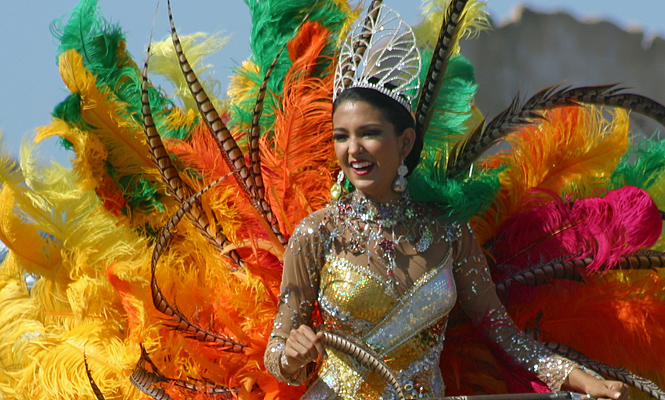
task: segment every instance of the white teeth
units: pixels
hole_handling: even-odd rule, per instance
[[[358,169],[368,167],[372,165],[372,163],[368,161],[362,161],[360,162],[351,162],[351,166],[354,168]]]

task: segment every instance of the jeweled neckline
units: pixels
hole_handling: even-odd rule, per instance
[[[403,223],[412,220],[420,214],[416,208],[416,204],[412,200],[408,191],[403,192],[398,198],[383,203],[372,201],[359,191],[355,191],[339,200],[339,210],[344,214],[353,214],[352,216],[366,222],[373,222],[388,228],[396,226],[399,222]]]
[[[409,193],[405,191],[396,199],[383,203],[375,202],[366,197],[362,192],[356,191],[341,198],[333,204],[337,211],[336,216],[340,218],[337,222],[337,232],[341,233],[347,230],[351,233],[344,245],[349,252],[355,255],[366,254],[370,258],[375,257],[386,266],[386,277],[395,285],[400,283],[394,278],[394,272],[397,265],[396,254],[397,247],[408,244],[418,253],[426,252],[435,239],[433,229],[436,221],[426,217],[426,210],[422,204],[413,202]]]

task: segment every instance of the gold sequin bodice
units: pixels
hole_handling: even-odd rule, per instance
[[[450,257],[446,258],[440,265],[418,279],[414,285],[403,295],[396,295],[390,281],[368,269],[335,256],[328,256],[320,277],[319,303],[326,328],[361,339],[373,349],[398,375],[400,382],[406,393],[413,397],[439,395],[444,391],[438,366],[448,314],[455,303],[456,293]],[[385,396],[391,398],[390,390],[379,376],[357,367],[356,363],[344,355],[329,350],[329,358],[322,363],[319,374],[320,379],[336,392],[335,398],[352,399],[377,399]],[[315,384],[310,392],[319,391]]]

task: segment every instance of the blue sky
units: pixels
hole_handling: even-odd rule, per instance
[[[0,68],[0,128],[4,145],[14,154],[18,154],[21,140],[39,126],[48,124],[52,108],[68,94],[59,76],[55,61],[56,46],[50,32],[50,23],[75,7],[76,0],[32,0],[12,1],[4,0],[0,17],[0,48],[5,59]],[[606,19],[626,29],[640,29],[648,35],[665,36],[665,8],[662,0],[534,0],[530,1],[488,0],[488,8],[495,23],[500,24],[510,19],[519,3],[542,12],[568,11],[579,19]],[[249,55],[248,41],[249,19],[245,4],[240,0],[172,0],[177,27],[182,34],[200,31],[210,32],[223,31],[233,36],[229,45],[217,56],[208,60],[215,66],[216,76],[224,82],[232,67]],[[136,59],[142,60],[157,5],[157,0],[100,0],[99,5],[107,19],[122,26],[127,32],[128,48]],[[418,22],[417,0],[385,1],[400,13],[410,23]],[[43,161],[53,158],[62,163],[66,163],[69,155],[52,140],[39,147]],[[154,29],[155,39],[163,39],[169,32],[165,1],[161,1]]]

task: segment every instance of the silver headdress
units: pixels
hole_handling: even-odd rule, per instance
[[[369,17],[358,21],[350,31],[340,50],[340,59],[336,69],[333,100],[344,90],[350,88],[371,88],[385,94],[398,102],[411,112],[413,99],[417,97],[420,84],[421,57],[417,46],[415,34],[396,12],[389,7],[381,4],[368,12]]]

